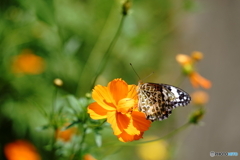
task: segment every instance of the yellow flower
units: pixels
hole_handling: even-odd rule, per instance
[[[71,127],[67,129],[63,130],[64,128],[64,127],[57,129],[56,134],[56,138],[61,140],[65,142],[69,142],[67,141],[71,140],[72,136],[77,133],[77,128],[75,127]],[[64,126],[65,126],[65,127],[69,125],[67,122]]]
[[[18,55],[13,58],[12,69],[13,73],[33,74],[39,74],[43,72],[45,65],[43,58],[40,57],[34,54],[33,53],[30,49],[25,49]]]
[[[141,139],[143,134],[150,126],[151,122],[152,121],[146,120],[144,113],[138,111],[137,106],[137,102],[138,102],[137,98],[136,85],[129,85],[124,81],[120,79],[114,79],[113,81],[109,82],[107,87],[99,85],[95,86],[92,94],[92,98],[96,101],[88,106],[88,112],[92,119],[103,119],[107,118],[107,122],[110,123],[114,133],[120,141],[125,142]]]
[[[208,80],[201,76],[195,69],[195,63],[203,58],[203,54],[201,52],[195,51],[191,54],[191,57],[187,55],[183,54],[178,54],[176,57],[177,62],[182,66],[183,73],[188,76],[193,87],[198,87],[200,86],[204,88],[209,89],[211,86],[211,81]]]
[[[5,155],[8,160],[39,160],[41,159],[38,153],[37,152],[35,147],[30,143],[24,140],[16,140],[18,141],[11,142],[4,146],[4,151]]]
[[[168,147],[168,146],[167,142],[163,140],[158,140],[160,141],[149,142],[141,145],[137,148],[137,152],[139,156],[143,159],[150,160],[165,160],[169,158]],[[150,137],[146,137],[147,140],[157,139],[159,137],[152,136]]]
[[[193,104],[197,105],[201,105],[199,106],[204,105],[208,102],[209,97],[207,93],[203,91],[197,91],[195,92],[191,95]]]

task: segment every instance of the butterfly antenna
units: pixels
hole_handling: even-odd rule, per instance
[[[144,80],[151,76],[151,75],[155,73],[153,72],[151,73],[146,77],[142,80]]]
[[[131,66],[133,70],[139,79],[140,81],[141,79],[135,70],[132,64],[130,63]]]

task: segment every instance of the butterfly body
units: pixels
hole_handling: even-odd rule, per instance
[[[137,91],[138,95],[138,110],[146,114],[146,118],[152,121],[167,119],[171,114],[173,109],[179,106],[185,106],[189,104],[191,100],[191,98],[188,93],[177,87],[172,86],[167,84],[155,83],[143,83],[140,81],[138,85]]]

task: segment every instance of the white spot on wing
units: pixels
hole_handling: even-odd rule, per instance
[[[171,86],[171,91],[174,95],[177,99],[179,96],[179,95],[176,88]]]

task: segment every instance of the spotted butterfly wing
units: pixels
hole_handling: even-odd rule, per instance
[[[153,121],[167,119],[171,114],[173,109],[179,106],[185,106],[189,104],[191,100],[191,98],[188,93],[177,87],[172,86],[167,84],[151,83],[145,83],[139,82],[137,91],[138,95],[138,100],[139,100],[138,104],[138,108],[141,112],[145,113],[147,119]]]

